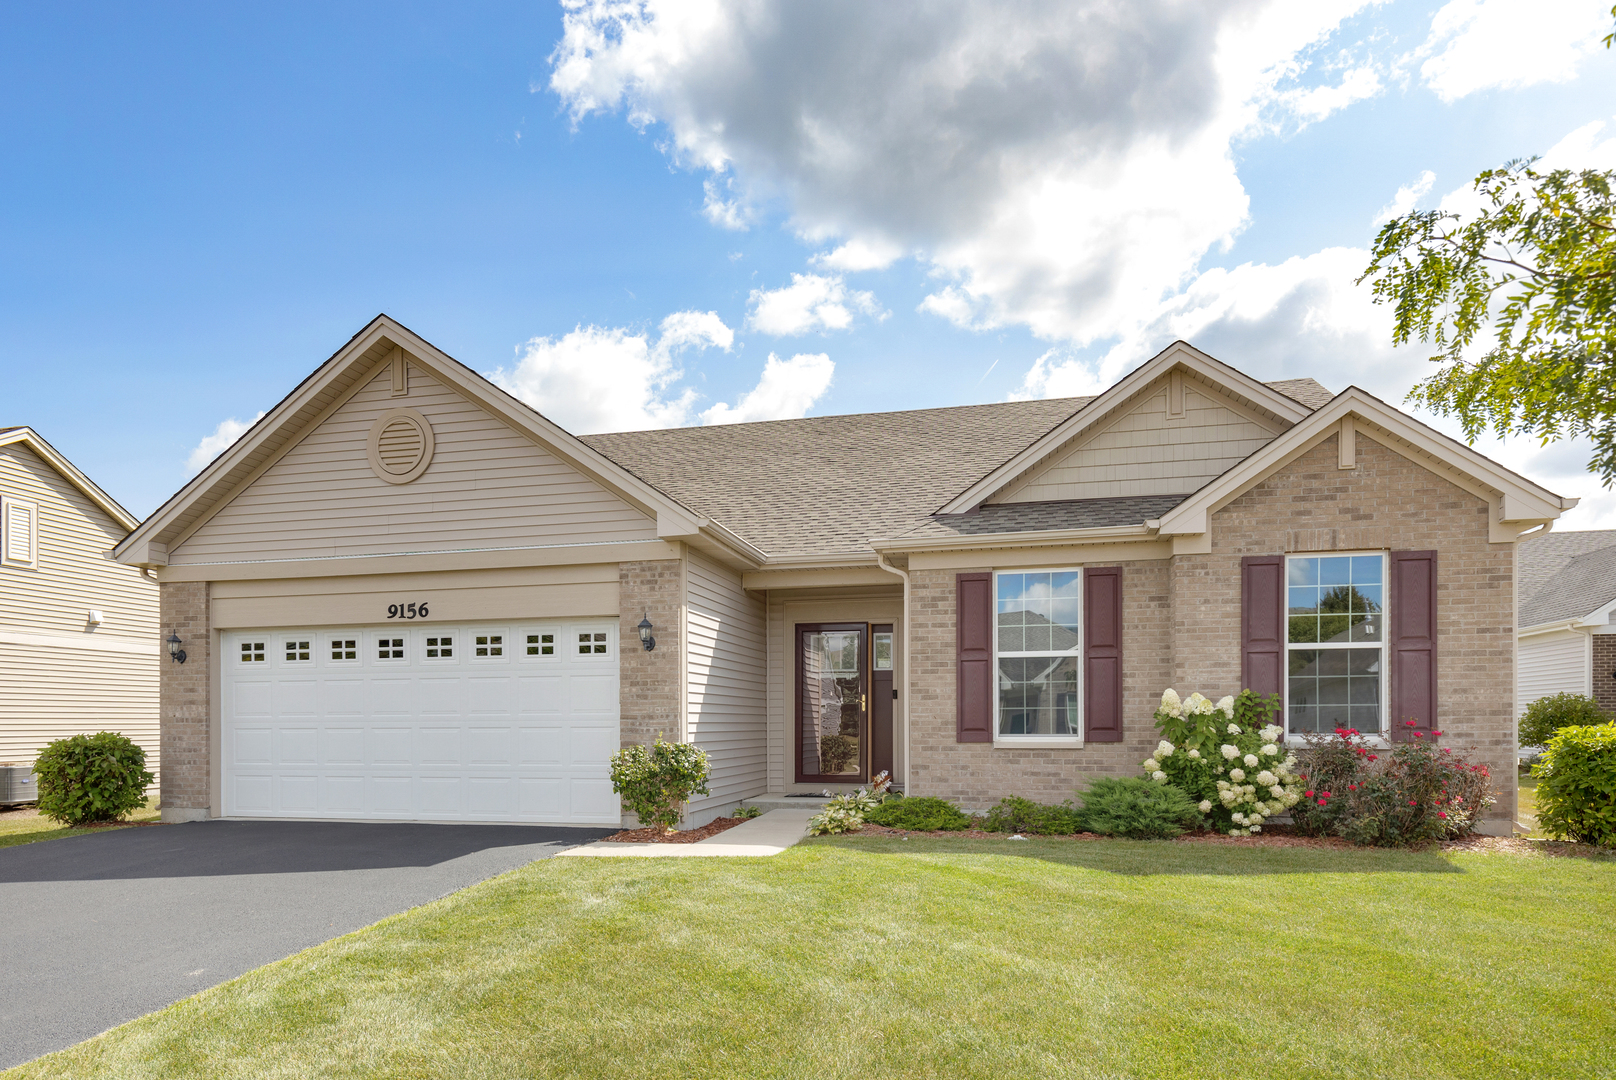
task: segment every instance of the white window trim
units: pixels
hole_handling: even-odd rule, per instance
[[[1315,647],[1332,650],[1379,647],[1382,654],[1380,678],[1380,732],[1363,734],[1364,744],[1374,748],[1386,749],[1390,747],[1387,719],[1389,708],[1389,660],[1390,650],[1389,589],[1389,549],[1318,552],[1289,552],[1285,554],[1284,572],[1284,596],[1286,641],[1283,668],[1282,701],[1284,705],[1285,744],[1288,748],[1308,746],[1307,733],[1292,733],[1289,728],[1289,691],[1290,651],[1293,645],[1289,640],[1289,566],[1291,558],[1320,558],[1378,556],[1382,561],[1382,640],[1378,643],[1367,642],[1319,643],[1293,643],[1297,648]]]
[[[421,662],[426,665],[439,666],[456,666],[463,660],[465,633],[455,626],[433,626],[418,629],[420,640],[419,646]],[[442,646],[432,646],[428,644],[429,639],[440,639],[444,637],[451,638],[450,657],[428,655],[428,648],[437,648],[441,650]]]
[[[0,564],[17,568],[38,569],[39,563],[38,529],[39,517],[39,504],[35,501],[0,495]],[[13,506],[26,507],[29,512],[30,534],[28,538],[28,549],[32,558],[26,560],[11,558],[10,510]]]
[[[504,626],[484,626],[471,628],[466,634],[467,646],[467,662],[480,666],[500,665],[508,663],[512,660],[513,636]],[[498,655],[479,656],[476,651],[479,647],[500,650]],[[498,642],[489,640],[480,645],[476,639],[480,636],[487,639],[499,638]]]
[[[1079,641],[1076,649],[1066,653],[1040,652],[1018,652],[1004,654],[1010,657],[1076,656],[1078,660],[1078,731],[1073,735],[1028,735],[1000,734],[999,650],[997,609],[999,577],[1001,573],[1074,573],[1078,575],[1080,608],[1086,601],[1081,567],[1008,567],[992,570],[991,623],[992,648],[991,665],[993,711],[992,716],[993,747],[998,748],[1083,748],[1087,721],[1083,710],[1084,674],[1082,659],[1084,644],[1081,623],[1079,629]]]

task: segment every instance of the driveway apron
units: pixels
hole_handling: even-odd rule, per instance
[[[9,978],[0,1002],[0,1069],[68,1046],[267,963],[530,862],[611,833],[610,829],[458,824],[210,821],[119,830],[0,849],[0,957]]]

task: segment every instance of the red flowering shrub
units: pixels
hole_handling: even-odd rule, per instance
[[[1298,755],[1308,788],[1302,801],[1291,811],[1298,828],[1313,835],[1339,835],[1356,843],[1380,846],[1399,846],[1466,835],[1474,830],[1488,806],[1494,803],[1488,766],[1437,745],[1437,731],[1385,750],[1371,745],[1356,729],[1337,729],[1333,736],[1309,738],[1309,746]]]

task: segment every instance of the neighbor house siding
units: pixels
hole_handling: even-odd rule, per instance
[[[57,738],[105,730],[121,731],[142,746],[154,772],[160,764],[157,691],[159,664],[158,587],[137,569],[109,560],[107,552],[126,535],[123,527],[27,446],[15,443],[0,447],[0,495],[37,503],[37,552],[33,566],[0,565],[0,763],[31,764],[45,744]],[[92,608],[103,613],[98,627],[87,622]]]
[[[172,565],[252,560],[275,560],[479,548],[536,546],[655,539],[655,522],[451,388],[411,364],[407,396],[393,396],[390,368],[384,366],[359,392],[168,554]],[[394,408],[416,409],[431,423],[436,445],[431,464],[419,478],[403,486],[384,482],[372,471],[366,445],[373,423]]]
[[[1076,439],[1071,447],[990,501],[1013,503],[1193,492],[1272,440],[1282,427],[1278,422],[1258,419],[1256,414],[1204,384],[1182,377],[1183,415],[1169,418],[1169,400],[1173,376],[1164,376],[1145,389],[1135,405]]]
[[[1518,647],[1517,714],[1539,698],[1560,693],[1590,694],[1589,672],[1590,648],[1589,635],[1569,630],[1546,634],[1534,635],[1521,640]]]
[[[691,824],[701,824],[745,798],[763,793],[767,787],[764,604],[742,588],[739,575],[697,552],[690,552],[686,566],[688,659],[686,686],[689,739],[708,752],[710,771],[710,796],[691,801]]]

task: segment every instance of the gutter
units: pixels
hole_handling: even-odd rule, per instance
[[[904,762],[905,766],[904,791],[905,796],[916,794],[913,787],[910,729],[910,704],[912,680],[910,674],[910,579],[908,573],[888,562],[885,554],[877,552],[877,561],[880,568],[899,576],[903,582],[903,607],[902,644],[904,685],[901,698],[903,727]]]

